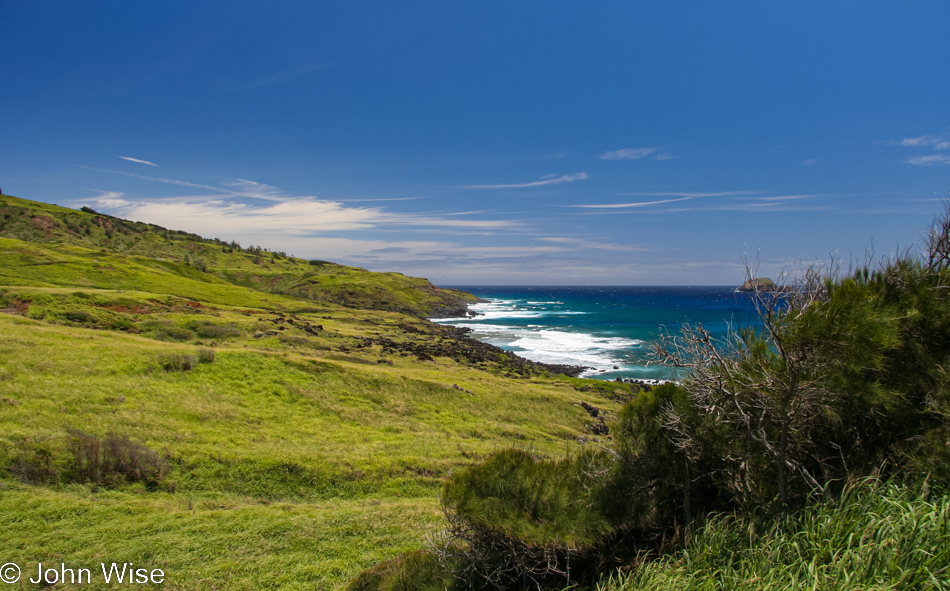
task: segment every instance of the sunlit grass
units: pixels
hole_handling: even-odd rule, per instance
[[[118,560],[166,570],[166,589],[334,589],[367,567],[420,547],[426,534],[442,526],[437,494],[449,473],[503,447],[522,446],[553,457],[577,445],[592,420],[579,404],[582,399],[612,413],[619,407],[613,385],[579,393],[578,380],[526,374],[511,379],[511,367],[484,359],[477,363],[433,353],[426,361],[406,351],[387,351],[365,338],[381,336],[392,342],[448,343],[449,332],[420,318],[425,311],[446,301],[444,292],[419,279],[302,259],[171,232],[155,227],[3,196],[0,200],[0,389],[0,561],[14,561],[28,573],[40,562],[84,566]],[[169,471],[160,483],[115,484],[112,489],[68,480],[70,434],[77,430],[91,437],[126,436],[160,454]],[[14,467],[48,453],[49,469],[33,484],[25,484]],[[278,313],[294,314],[293,324]]]
[[[38,564],[96,567],[102,562],[132,562],[138,566],[163,569],[167,577],[161,588],[181,590],[208,589],[248,590],[261,589],[335,589],[345,583],[355,572],[392,556],[394,552],[416,549],[419,539],[438,528],[441,515],[434,499],[379,498],[317,503],[263,503],[238,497],[177,494],[91,491],[77,484],[57,491],[5,482],[0,489],[0,512],[5,524],[0,530],[0,543],[4,561],[17,563],[34,578]],[[76,588],[96,589],[108,587],[96,583]]]
[[[805,510],[789,519],[770,522],[722,517],[709,521],[690,543],[689,548],[678,555],[641,566],[630,575],[615,577],[598,587],[599,591],[776,590],[859,590],[950,589],[950,497],[930,498],[927,492],[871,480],[850,488],[839,501],[823,503]]]
[[[579,398],[610,410],[618,405],[593,392],[580,393],[565,379],[536,378],[515,380],[444,358],[426,361],[391,355],[392,366],[375,363],[382,356],[378,348],[335,350],[368,328],[397,337],[395,325],[376,313],[372,325],[359,312],[336,313],[324,322],[327,335],[312,339],[327,348],[304,346],[274,337],[253,339],[264,315],[205,307],[192,313],[173,310],[132,316],[181,322],[197,319],[235,323],[243,336],[216,343],[213,363],[196,363],[191,371],[166,371],[162,367],[163,354],[197,355],[199,342],[162,342],[150,336],[84,328],[61,322],[0,313],[0,464],[8,466],[23,441],[45,441],[60,468],[67,459],[66,430],[74,428],[100,436],[112,432],[143,442],[167,458],[171,470],[159,489],[150,491],[138,484],[107,490],[74,484],[21,485],[11,474],[0,481],[0,521],[9,525],[0,534],[0,547],[13,549],[13,561],[83,563],[107,558],[168,567],[167,589],[336,588],[361,570],[404,551],[420,548],[426,534],[439,527],[438,489],[450,471],[498,449],[518,444],[555,456],[576,445],[590,418],[579,405]],[[91,292],[81,297],[57,289],[48,309],[87,301],[88,294],[137,300],[137,295]]]

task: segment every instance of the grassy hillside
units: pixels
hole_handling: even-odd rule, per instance
[[[37,562],[82,566],[118,560],[166,570],[166,589],[334,589],[368,566],[421,547],[421,539],[443,526],[436,493],[447,474],[503,447],[524,446],[554,456],[588,441],[596,445],[595,421],[580,403],[594,404],[610,418],[631,390],[625,385],[563,377],[419,318],[418,311],[441,300],[417,280],[248,251],[135,224],[127,233],[116,219],[3,197],[0,219],[0,348],[0,509],[2,558],[35,575]],[[393,293],[393,309],[370,311],[344,305],[338,293]],[[310,281],[340,284],[328,297],[299,287]],[[310,273],[287,291],[273,287]]]
[[[8,196],[0,196],[0,237],[12,238],[46,246],[45,257],[52,251],[68,255],[87,257],[94,264],[98,254],[112,253],[124,255],[131,262],[207,283],[218,282],[241,286],[264,292],[291,295],[363,309],[392,310],[425,317],[460,315],[475,297],[456,290],[437,288],[424,279],[407,277],[398,273],[377,273],[324,261],[308,261],[258,247],[243,248],[237,243],[202,237],[140,222],[133,222],[98,213],[88,208],[79,211]],[[24,260],[15,271],[5,273],[3,280],[23,284],[72,285],[69,278],[48,269],[27,269],[31,265],[76,263],[75,259],[63,262],[55,257],[49,261]],[[86,278],[89,285],[124,288],[122,278],[109,279],[110,264],[104,262],[98,267],[77,269],[73,276],[95,271],[95,276]]]

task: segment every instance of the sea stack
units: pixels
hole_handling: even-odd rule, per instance
[[[751,278],[743,283],[738,289],[738,291],[745,292],[776,291],[778,288],[775,282],[768,278]]]

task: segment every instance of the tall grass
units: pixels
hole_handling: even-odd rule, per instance
[[[790,518],[767,522],[746,518],[719,517],[707,522],[684,551],[673,557],[645,564],[630,574],[613,577],[598,587],[598,591],[754,590],[950,589],[950,497],[930,498],[926,484],[917,490],[872,479],[850,486],[841,499],[811,507]]]

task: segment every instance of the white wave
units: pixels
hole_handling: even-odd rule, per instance
[[[620,337],[599,337],[590,334],[541,329],[543,330],[527,332],[523,338],[515,344],[526,349],[550,351],[551,352],[586,350],[620,350],[635,347],[643,342],[638,340]]]
[[[572,332],[573,326],[550,328],[541,317],[561,317],[588,314],[588,312],[546,308],[563,302],[531,300],[498,299],[472,305],[468,308],[480,315],[473,317],[465,317],[434,320],[471,330],[470,337],[503,348],[532,361],[551,364],[581,366],[592,368],[582,373],[583,377],[603,377],[609,379],[619,375],[641,379],[654,379],[658,374],[658,365],[646,366],[641,340],[622,337],[604,336],[583,332]],[[583,321],[577,323],[577,330],[584,331]],[[523,319],[536,319],[531,325]]]
[[[543,309],[536,306],[559,304],[563,302],[542,302],[518,300],[502,300],[498,299],[469,305],[469,310],[476,313],[476,317],[472,318],[467,316],[450,318],[432,319],[433,321],[442,323],[477,322],[483,322],[510,319],[523,319],[540,318],[548,316],[583,315],[589,313],[582,311],[558,310]]]
[[[544,309],[544,307],[563,303],[558,301],[545,301],[506,299],[499,299],[470,305],[469,309],[479,316],[435,320],[472,330],[469,336],[512,351],[520,356],[533,361],[544,363],[593,367],[586,374],[594,375],[603,372],[621,371],[626,372],[636,370],[637,365],[631,365],[631,350],[639,347],[643,341],[621,337],[599,336],[587,333],[545,328],[543,324],[512,325],[496,323],[508,319],[518,324],[520,320],[554,316],[581,315],[588,313],[580,311]]]
[[[587,366],[600,370],[611,370],[615,367],[628,366],[627,356],[631,350],[640,346],[643,341],[620,337],[602,337],[584,333],[578,333],[554,330],[521,331],[519,338],[510,342],[510,346],[517,354],[530,360],[544,363]]]

